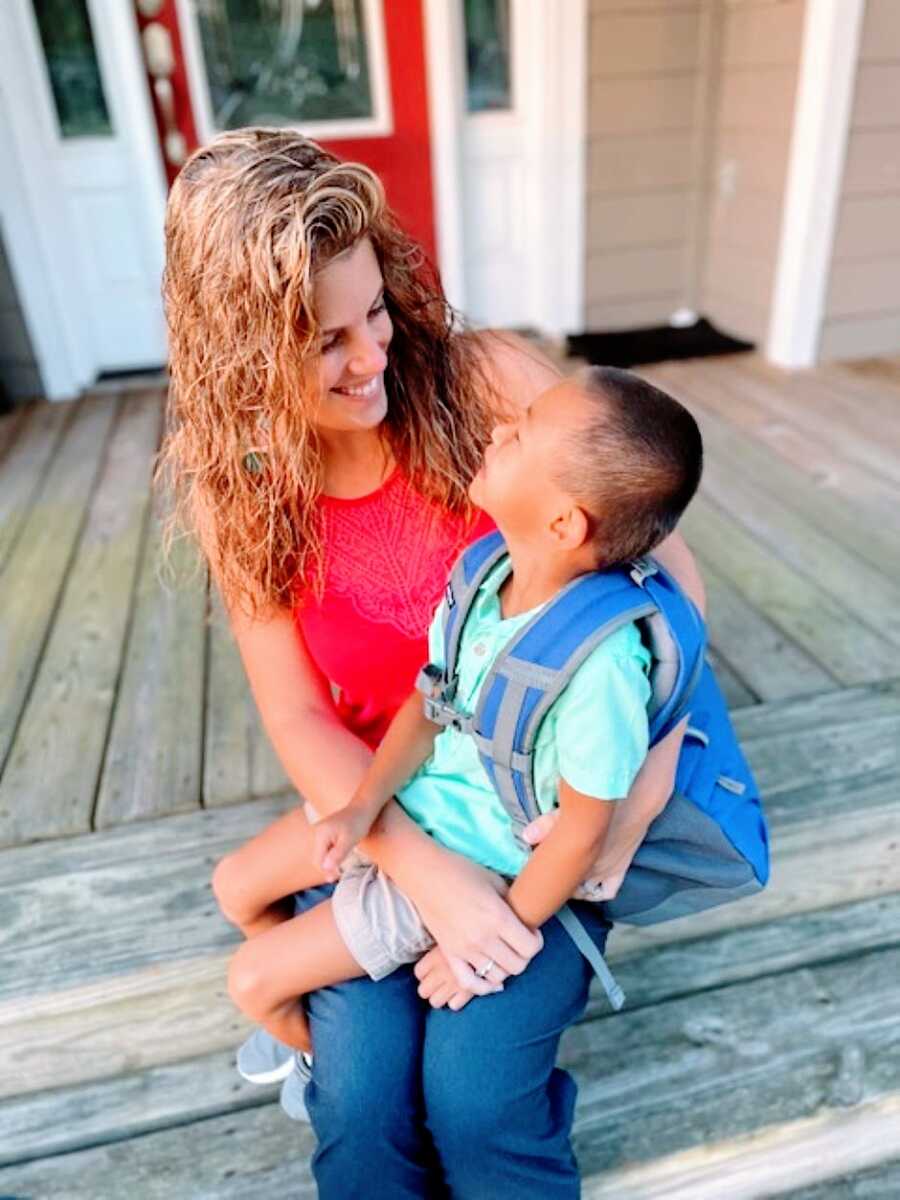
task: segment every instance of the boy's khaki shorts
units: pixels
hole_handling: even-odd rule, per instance
[[[435,944],[412,903],[381,870],[355,850],[344,861],[332,898],[332,908],[339,933],[353,957],[373,980],[381,980],[401,965],[415,961]]]

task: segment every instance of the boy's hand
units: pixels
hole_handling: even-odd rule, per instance
[[[364,813],[351,807],[346,807],[331,815],[317,822],[312,828],[314,861],[322,870],[328,882],[334,882],[339,878],[341,863],[360,840],[368,834],[371,823]]]
[[[458,1011],[466,1005],[475,993],[461,988],[446,956],[439,946],[435,946],[422,957],[415,965],[414,972],[420,982],[417,990],[420,997],[429,1001],[433,1008],[448,1007],[454,1011]],[[496,991],[502,990],[502,984],[498,984],[491,990]]]

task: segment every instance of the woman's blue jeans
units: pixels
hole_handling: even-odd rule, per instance
[[[503,992],[474,999],[461,1011],[435,1010],[419,998],[412,966],[402,967],[378,983],[366,978],[319,990],[307,997],[314,1051],[313,1075],[305,1094],[318,1146],[311,1164],[321,1200],[436,1200],[443,1197],[465,1200],[575,1200],[580,1194],[579,1174],[569,1139],[577,1088],[570,1075],[555,1066],[559,1037],[585,1010],[592,970],[555,917],[542,927],[544,945],[522,975],[507,979]],[[599,945],[609,930],[595,905],[577,902],[574,906]],[[297,895],[298,913],[329,897],[332,884]]]

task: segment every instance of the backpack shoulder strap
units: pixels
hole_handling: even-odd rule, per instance
[[[459,645],[462,631],[477,592],[492,569],[507,553],[505,541],[499,531],[495,530],[468,546],[456,561],[446,586],[443,628],[444,654],[444,673],[448,681],[455,678]]]
[[[539,812],[533,779],[532,761],[537,731],[547,712],[593,649],[619,628],[656,611],[655,602],[634,583],[626,568],[582,576],[572,582],[526,624],[497,657],[482,686],[472,728],[483,764],[511,819],[516,840],[525,845],[520,832]]]
[[[468,728],[469,721],[460,717],[453,705],[456,688],[456,667],[461,636],[474,599],[484,580],[493,568],[507,554],[505,541],[499,531],[494,531],[473,543],[464,550],[455,563],[445,590],[445,601],[442,612],[443,667],[428,663],[420,670],[415,687],[425,696],[425,711],[428,718],[441,725],[452,724],[459,728]]]
[[[687,714],[704,666],[707,637],[705,622],[694,604],[671,575],[653,558],[645,558],[634,564],[632,575],[657,609],[645,620],[644,627],[654,660],[651,675],[652,696],[649,708],[651,746],[663,739]]]

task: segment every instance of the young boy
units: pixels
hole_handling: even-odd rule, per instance
[[[352,851],[393,796],[434,838],[510,880],[506,901],[525,924],[537,930],[574,894],[603,849],[616,801],[626,797],[648,750],[649,655],[633,623],[612,634],[589,655],[540,725],[534,757],[535,789],[542,812],[559,806],[559,819],[530,856],[521,849],[469,735],[428,721],[418,692],[401,706],[351,802],[314,826],[283,818],[277,839],[263,833],[238,852],[227,877],[240,879],[240,893],[214,880],[222,909],[249,938],[232,960],[228,986],[236,1005],[284,1044],[309,1050],[308,1025],[298,995],[361,975],[381,979],[402,964],[416,960],[434,944],[412,904],[379,870]],[[471,499],[495,520],[510,554],[489,573],[474,602],[460,640],[456,706],[474,713],[481,687],[497,654],[536,611],[575,577],[647,554],[671,532],[699,483],[702,460],[701,436],[691,415],[672,398],[623,370],[593,368],[544,392],[518,420],[497,427],[470,490]],[[332,899],[289,921],[277,909],[280,898],[299,889],[337,880]],[[467,999],[449,978],[429,980],[431,1001],[458,1007]],[[442,615],[439,608],[428,637],[431,660],[440,666]],[[491,983],[492,960],[475,971]]]

